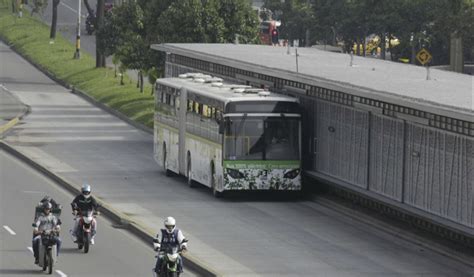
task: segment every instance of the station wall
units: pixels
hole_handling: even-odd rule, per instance
[[[317,87],[288,80],[283,80],[256,72],[245,72],[243,68],[238,69],[182,56],[181,63],[169,54],[167,58],[166,76],[170,77],[189,72],[202,72],[223,78],[228,81],[266,87],[278,92],[298,97],[304,109],[303,146],[303,163],[307,172],[314,172],[340,180],[356,188],[372,192],[383,197],[436,216],[444,220],[474,229],[474,121],[467,122],[424,112],[389,103],[383,103]],[[294,86],[294,90],[287,90],[288,86]]]

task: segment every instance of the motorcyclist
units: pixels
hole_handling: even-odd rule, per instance
[[[94,10],[91,10],[91,13],[89,13],[86,19],[86,28],[89,35],[92,34],[95,28],[96,24],[96,16]]]
[[[55,237],[57,246],[57,255],[59,255],[61,244],[61,239],[59,238],[60,224],[59,219],[50,212],[53,206],[50,202],[43,202],[43,213],[39,216],[34,224],[34,233],[35,237],[33,239],[32,243],[35,260],[35,264],[39,264],[39,244],[42,232],[45,231],[52,230],[58,232],[58,236]]]
[[[187,241],[184,236],[180,229],[176,228],[176,220],[172,217],[167,217],[164,222],[165,228],[160,230],[161,232],[161,242],[159,236],[160,234],[158,233],[153,241],[154,250],[159,252],[160,248],[165,249],[169,247],[178,247],[183,251],[187,250]],[[154,269],[158,276],[159,276],[161,269],[162,258],[158,257],[157,261]],[[183,264],[181,256],[178,256],[178,272],[181,274],[183,271]]]
[[[76,196],[72,202],[71,205],[74,215],[77,215],[81,211],[85,211],[90,210],[98,212],[99,205],[95,199],[91,194],[91,186],[85,182],[81,189],[81,194]],[[74,242],[77,242],[77,234],[79,222],[79,218],[75,217],[73,229],[71,231],[71,235]],[[92,237],[90,243],[93,244],[95,243],[94,240],[96,234],[97,226],[97,221],[93,218],[92,227]]]
[[[61,205],[54,200],[51,196],[47,195],[45,195],[39,202],[35,211],[35,217],[34,221],[36,221],[36,220],[40,214],[41,214],[44,203],[48,202],[52,204],[52,210],[58,210],[62,209]],[[58,220],[60,221],[59,217]],[[38,211],[40,212],[37,212]]]

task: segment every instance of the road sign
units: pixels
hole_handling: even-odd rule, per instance
[[[417,53],[416,57],[419,62],[423,65],[431,61],[432,57],[430,53],[425,49],[423,48]]]

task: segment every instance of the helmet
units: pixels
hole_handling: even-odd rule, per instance
[[[85,198],[89,198],[90,196],[91,190],[91,186],[89,184],[85,183],[85,185],[84,183],[81,189],[82,194]]]
[[[176,220],[172,217],[167,217],[164,222],[165,227],[168,233],[172,233],[174,231],[176,223]]]
[[[44,202],[42,206],[42,207],[44,211],[48,210],[48,215],[49,213],[50,212],[52,208],[52,204],[49,202]]]

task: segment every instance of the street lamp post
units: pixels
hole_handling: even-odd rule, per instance
[[[78,10],[77,21],[76,40],[76,50],[74,54],[74,59],[80,59],[80,38],[81,20],[81,0],[78,0]]]

